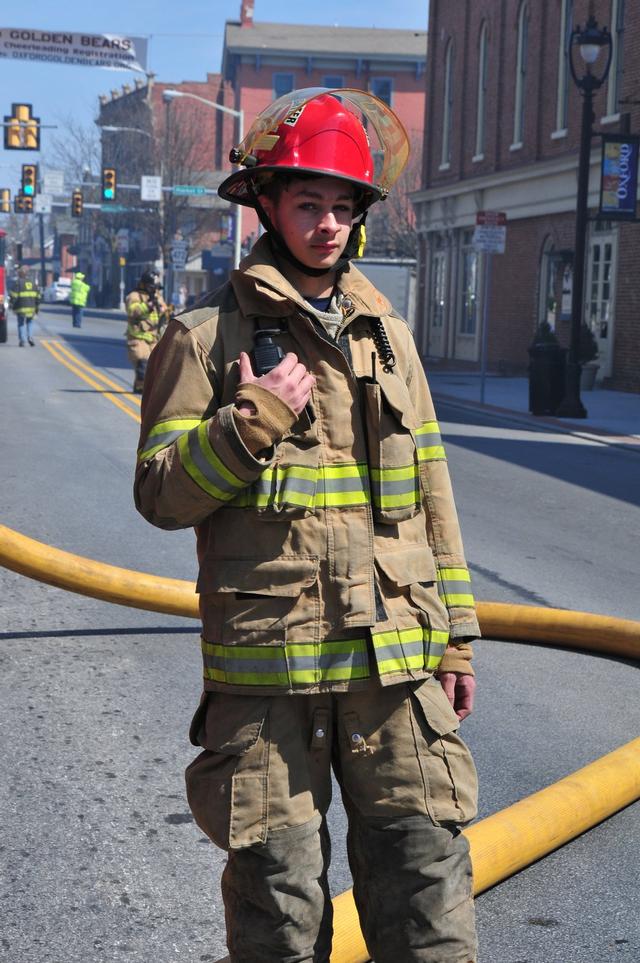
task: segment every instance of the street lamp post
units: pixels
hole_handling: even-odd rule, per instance
[[[165,89],[162,96],[165,100],[184,97],[196,100],[219,111],[233,116],[237,121],[237,143],[241,143],[244,137],[244,113],[242,109],[237,110],[218,103],[189,92],[172,89]],[[241,258],[242,205],[236,204],[235,208],[234,227],[234,246],[233,267],[238,268]]]
[[[569,43],[569,62],[572,77],[583,99],[578,171],[571,318],[569,354],[567,366],[564,398],[556,412],[559,416],[573,418],[584,418],[588,415],[580,399],[580,379],[581,371],[580,352],[581,326],[583,322],[583,306],[586,240],[588,217],[588,195],[593,116],[593,95],[604,83],[608,75],[612,54],[611,37],[606,27],[599,28],[596,19],[591,14],[584,29],[577,26],[572,32]],[[595,74],[593,67],[604,49],[608,54],[601,75]],[[574,55],[577,46],[585,66],[584,72],[578,76]]]
[[[119,133],[124,132],[140,134],[153,140],[153,133],[140,128],[117,125],[110,125],[98,124],[101,130],[111,133]],[[122,258],[119,258],[119,267],[120,271],[119,280],[119,306],[120,310],[125,310],[125,271],[122,262]]]

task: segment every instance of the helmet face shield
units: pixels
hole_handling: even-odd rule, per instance
[[[254,206],[252,188],[259,191],[261,178],[277,172],[312,174],[342,178],[362,189],[362,211],[377,200],[385,197],[403,170],[409,155],[409,141],[403,125],[385,103],[367,92],[348,88],[333,89],[316,87],[293,91],[273,102],[257,117],[243,141],[232,153],[232,159],[246,168],[232,174],[219,188],[219,195],[233,202]]]

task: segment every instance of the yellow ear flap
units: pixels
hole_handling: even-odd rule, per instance
[[[366,231],[365,227],[362,223],[360,226],[359,239],[358,247],[356,255],[359,258],[363,256],[366,245]]]

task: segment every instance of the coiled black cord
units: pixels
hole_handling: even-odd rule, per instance
[[[372,319],[372,336],[380,359],[383,365],[383,369],[386,373],[390,371],[396,366],[396,359],[394,354],[387,334],[380,316]]]

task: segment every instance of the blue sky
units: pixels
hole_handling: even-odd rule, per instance
[[[70,0],[63,4],[54,4],[49,0],[25,0],[20,4],[3,5],[1,28],[10,27],[109,33],[150,37],[148,66],[162,81],[204,80],[206,73],[219,71],[225,21],[239,19],[241,0],[182,0],[172,3],[147,0],[112,0],[108,3],[94,4]],[[12,102],[32,103],[35,115],[45,124],[55,124],[57,119],[72,114],[83,125],[91,123],[97,113],[97,96],[132,80],[136,75],[131,72],[32,62],[0,61],[1,116],[9,113]],[[427,29],[428,0],[405,0],[401,3],[391,3],[387,0],[329,0],[291,4],[290,0],[254,0],[255,21],[412,29]],[[34,152],[2,151],[0,158],[0,185],[16,190],[21,164],[39,158]],[[54,131],[42,131],[45,156],[46,140]]]

